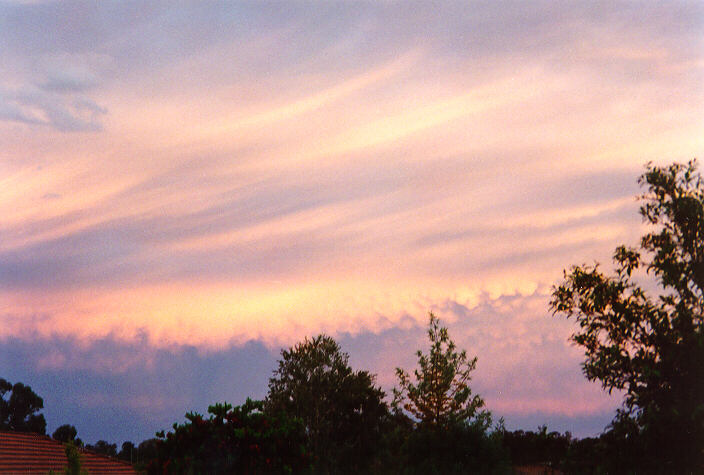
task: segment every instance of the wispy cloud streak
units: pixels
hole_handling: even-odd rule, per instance
[[[548,373],[548,354],[570,354],[569,365],[578,362],[566,343],[569,327],[555,324],[544,308],[549,289],[569,263],[608,259],[614,244],[634,241],[640,233],[635,180],[646,161],[686,160],[701,153],[704,62],[699,40],[704,10],[696,4],[655,5],[527,4],[432,7],[422,4],[337,2],[321,4],[294,3],[275,10],[263,4],[215,5],[97,4],[84,8],[62,3],[0,5],[0,111],[0,339],[88,341],[110,337],[128,346],[138,340],[159,350],[191,345],[204,351],[221,350],[255,339],[273,348],[318,331],[362,339],[420,327],[431,308],[464,330],[459,342],[492,363],[484,384],[496,407],[581,416],[612,406],[596,397],[572,405],[577,396]],[[559,395],[527,386],[523,397],[517,389],[527,374],[563,391]],[[390,357],[368,362],[388,380],[390,369],[375,364]],[[517,316],[510,318],[499,307],[510,300]],[[57,357],[56,364],[71,366],[73,359]],[[510,395],[499,395],[501,385],[513,388]]]

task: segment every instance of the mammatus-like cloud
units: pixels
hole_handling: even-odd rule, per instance
[[[30,339],[14,339],[0,347],[0,357],[9,363],[12,371],[33,382],[37,391],[46,395],[45,404],[50,427],[56,427],[69,419],[79,421],[79,432],[90,440],[104,438],[107,427],[115,440],[139,440],[181,418],[185,409],[204,411],[208,404],[215,400],[242,401],[246,397],[264,397],[266,384],[273,371],[279,348],[252,342],[215,351],[188,345],[173,345],[169,348],[156,348],[143,334],[128,342],[111,336],[94,340],[56,337],[46,338],[35,335]],[[596,384],[587,382],[580,373],[579,364],[583,356],[577,349],[564,346],[564,332],[569,326],[566,321],[545,316],[545,295],[536,293],[495,298],[480,294],[472,308],[450,299],[433,310],[443,318],[455,342],[460,340],[471,355],[478,355],[478,365],[471,384],[473,390],[484,397],[488,407],[495,415],[505,417],[508,428],[532,428],[547,422],[552,430],[570,430],[577,436],[592,434],[604,428],[619,400],[618,394],[607,399]],[[337,338],[344,350],[350,353],[352,367],[368,369],[377,375],[377,381],[388,394],[397,383],[393,371],[399,366],[410,370],[417,365],[415,349],[428,349],[425,328],[409,316],[377,333],[338,333]],[[133,422],[128,426],[110,420],[118,415]]]

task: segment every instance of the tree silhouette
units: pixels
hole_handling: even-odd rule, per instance
[[[91,444],[86,445],[86,449],[102,454],[112,457],[117,457],[117,444],[112,444],[104,440],[98,440],[95,444],[91,445]]]
[[[388,412],[384,399],[384,392],[374,385],[374,377],[366,371],[353,371],[348,364],[348,355],[342,352],[334,339],[324,334],[308,339],[282,352],[282,358],[269,383],[269,391],[266,401],[266,410],[273,414],[281,412],[300,418],[304,423],[312,452],[317,458],[316,466],[318,471],[364,470],[371,461],[381,438],[382,424]]]
[[[64,448],[67,461],[67,465],[63,471],[63,475],[88,475],[88,471],[83,468],[83,463],[82,456],[76,445],[71,442],[66,443]]]
[[[41,434],[45,434],[46,428],[46,421],[43,415],[38,413],[43,407],[43,399],[34,393],[30,387],[18,382],[13,385],[5,379],[0,378],[0,429],[5,430],[11,430],[25,432],[36,432]]]
[[[501,445],[502,421],[498,424],[501,428],[493,433],[489,432],[492,421],[491,414],[483,409],[485,401],[478,395],[473,395],[469,386],[472,371],[476,369],[477,357],[469,359],[465,350],[458,351],[454,342],[450,339],[447,328],[441,327],[438,318],[431,312],[429,316],[428,335],[430,346],[428,354],[417,351],[418,365],[413,378],[403,369],[397,368],[396,372],[400,388],[395,388],[393,405],[395,417],[408,413],[417,421],[405,440],[402,452],[404,458],[403,473],[499,473],[508,472],[507,457]]]
[[[135,452],[139,449],[130,441],[126,441],[122,444],[120,452],[117,455],[117,457],[128,462],[133,463],[135,462]]]
[[[424,425],[443,427],[477,417],[485,418],[488,414],[484,411],[478,412],[484,405],[483,399],[478,395],[473,395],[469,385],[471,373],[476,368],[477,358],[468,359],[465,349],[458,352],[455,344],[449,337],[447,328],[440,327],[438,318],[431,312],[429,318],[428,336],[430,341],[430,349],[428,354],[424,354],[421,350],[417,351],[419,369],[414,370],[415,384],[406,371],[400,368],[396,369],[400,389],[394,388],[394,407],[404,409]]]
[[[699,471],[704,469],[704,188],[695,160],[685,165],[676,163],[667,167],[649,166],[638,182],[646,188],[640,213],[653,230],[642,237],[639,249],[619,246],[613,256],[615,271],[610,275],[603,273],[597,265],[572,266],[561,284],[553,288],[551,307],[553,311],[575,319],[580,326],[570,339],[585,350],[586,358],[582,369],[589,380],[599,380],[606,390],[625,390],[624,404],[611,426],[611,445],[621,443],[617,458],[633,466],[650,467],[657,466],[666,471]],[[648,276],[654,277],[660,289],[653,297],[647,290]]]
[[[310,465],[310,457],[305,452],[303,427],[301,421],[282,414],[271,416],[263,413],[263,402],[247,399],[243,405],[234,407],[226,403],[218,403],[207,408],[211,417],[206,418],[196,413],[186,413],[187,423],[173,425],[173,432],[157,433],[154,458],[146,463],[147,473],[283,473],[301,473]]]
[[[77,438],[77,429],[73,425],[65,424],[60,426],[53,432],[52,437],[54,439],[66,443],[70,442],[77,446],[77,447],[81,447],[83,444],[80,438]]]

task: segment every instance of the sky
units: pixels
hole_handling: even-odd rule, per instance
[[[581,375],[582,351],[567,340],[576,325],[549,311],[550,291],[571,264],[608,262],[616,244],[637,242],[644,229],[638,213],[638,178],[648,161],[663,164],[699,157],[704,146],[704,6],[699,2],[379,2],[298,0],[287,2],[101,2],[0,1],[0,377],[29,384],[43,398],[49,433],[64,422],[75,425],[84,441],[140,441],[214,402],[264,397],[281,349],[322,331],[336,338],[355,369],[369,369],[388,393],[395,384],[395,367],[414,368],[416,350],[427,347],[427,312],[434,311],[459,347],[479,358],[471,387],[509,428],[567,430],[580,437],[599,434],[622,400]]]

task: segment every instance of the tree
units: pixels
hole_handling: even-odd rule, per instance
[[[135,452],[139,449],[130,441],[126,441],[122,444],[120,452],[116,455],[119,459],[124,460],[131,463],[135,463]]]
[[[86,449],[90,450],[97,453],[105,455],[111,457],[117,457],[117,444],[112,444],[104,440],[99,440],[93,445],[90,444],[86,445]]]
[[[319,335],[281,352],[282,358],[269,383],[269,391],[266,401],[266,411],[274,414],[282,412],[300,418],[305,426],[310,448],[316,458],[316,470],[321,472],[342,470],[355,471],[366,469],[373,459],[382,435],[382,424],[388,412],[384,399],[384,392],[374,385],[374,377],[365,371],[353,371],[348,364],[348,355],[342,352],[334,339],[325,335]]]
[[[447,328],[440,327],[438,318],[430,311],[429,318],[428,336],[430,341],[430,352],[426,355],[421,350],[417,351],[419,368],[414,371],[416,383],[412,382],[408,373],[400,367],[396,369],[400,389],[394,388],[394,407],[398,409],[402,407],[422,424],[437,427],[446,427],[452,424],[476,418],[485,419],[489,416],[488,412],[479,410],[485,405],[483,399],[478,395],[473,395],[469,385],[472,371],[476,368],[477,358],[468,359],[465,349],[458,353],[455,343],[449,338]]]
[[[77,430],[74,426],[67,424],[58,427],[52,434],[52,438],[58,441],[64,442],[64,443],[75,440],[77,434]]]
[[[76,446],[71,442],[65,443],[65,454],[68,462],[63,472],[64,475],[88,475],[88,471],[83,468],[83,463],[81,454]]]
[[[478,395],[473,395],[469,385],[471,373],[476,368],[477,358],[469,359],[465,350],[458,351],[454,342],[450,339],[447,328],[441,327],[438,318],[431,312],[429,316],[428,335],[430,342],[429,354],[417,351],[419,369],[414,370],[415,384],[407,372],[399,367],[396,371],[400,388],[394,388],[394,400],[392,405],[397,416],[405,411],[417,421],[404,443],[402,450],[402,471],[406,473],[488,473],[508,471],[508,458],[501,444],[503,421],[499,422],[499,430],[489,433],[492,422],[491,413],[482,409],[485,401]]]
[[[43,399],[33,392],[31,388],[19,382],[13,385],[5,379],[0,378],[0,429],[5,430],[11,430],[23,432],[33,432],[45,434],[46,428],[46,420],[42,414],[38,414],[43,408]]]
[[[134,459],[135,467],[139,470],[145,470],[152,462],[158,458],[158,449],[160,441],[158,438],[151,438],[143,441],[138,445]]]
[[[70,442],[77,446],[77,447],[81,447],[83,444],[80,438],[77,438],[77,429],[73,425],[65,424],[60,426],[53,432],[52,437],[54,439],[66,443]]]
[[[572,441],[571,433],[567,432],[563,435],[557,432],[548,432],[546,425],[539,427],[537,432],[520,430],[514,431],[505,431],[502,435],[502,442],[505,448],[509,451],[512,463],[519,466],[524,465],[539,465],[546,464],[557,469],[567,458]]]
[[[183,424],[173,424],[173,432],[157,433],[156,456],[146,464],[147,473],[288,473],[304,471],[310,464],[310,458],[305,450],[304,430],[301,421],[282,414],[271,416],[263,413],[263,401],[247,400],[244,405],[233,407],[228,403],[209,406],[209,419],[197,413],[186,413],[187,422]]]
[[[704,187],[695,160],[685,164],[676,163],[666,167],[649,165],[638,181],[646,190],[641,199],[640,214],[652,230],[641,238],[639,249],[622,246],[617,247],[613,256],[615,271],[610,275],[603,273],[598,264],[574,266],[564,273],[564,281],[552,290],[551,309],[577,321],[579,328],[570,339],[584,349],[586,358],[582,366],[588,380],[599,380],[606,391],[623,390],[624,403],[613,422],[610,431],[613,442],[624,444],[618,452],[622,461],[627,455],[632,466],[657,466],[668,471],[700,471],[704,466]]]

